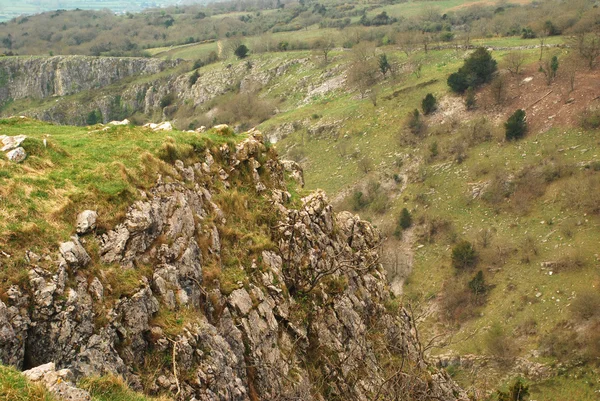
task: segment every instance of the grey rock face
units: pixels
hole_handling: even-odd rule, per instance
[[[14,163],[19,163],[23,161],[27,158],[27,155],[25,151],[22,147],[18,147],[6,153],[6,157],[11,161],[16,162]]]
[[[27,97],[39,99],[54,96],[63,96],[94,88],[103,87],[129,76],[153,74],[174,66],[178,62],[167,62],[156,59],[76,56],[39,57],[38,58],[24,57],[5,58],[0,61],[0,69],[4,70],[9,78],[9,84],[0,89],[0,100],[13,99],[21,99]]]
[[[96,223],[98,215],[96,211],[89,210],[85,210],[77,216],[76,227],[77,234],[83,235],[88,233],[96,228]]]

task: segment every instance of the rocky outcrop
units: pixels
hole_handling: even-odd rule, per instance
[[[43,365],[37,367],[23,372],[24,376],[32,382],[41,384],[44,386],[61,401],[91,401],[91,396],[87,391],[77,388],[73,382],[74,378],[72,372],[67,369],[56,370],[54,363],[50,363]]]
[[[168,62],[157,59],[77,56],[55,56],[53,57],[13,57],[0,59],[0,103],[10,99],[16,100],[25,98],[42,99],[49,97],[71,95],[85,90],[101,88],[131,76],[156,74],[168,68],[174,67],[177,63],[172,61]]]
[[[54,269],[41,268],[31,259],[28,288],[13,287],[7,301],[0,301],[0,359],[24,369],[54,362],[59,369],[70,369],[76,378],[109,373],[123,375],[132,386],[152,394],[168,393],[181,400],[308,400],[341,399],[356,400],[404,398],[450,400],[465,399],[464,393],[443,373],[428,365],[419,352],[408,313],[386,309],[389,293],[379,259],[380,234],[370,224],[347,212],[336,215],[325,194],[319,191],[297,202],[286,190],[285,170],[300,180],[302,171],[292,164],[283,163],[264,147],[261,133],[254,131],[238,145],[222,145],[204,151],[202,160],[175,162],[169,175],[164,176],[129,209],[122,223],[97,238],[98,254],[91,254],[90,236],[61,244]],[[110,280],[110,274],[116,270],[122,279]]]

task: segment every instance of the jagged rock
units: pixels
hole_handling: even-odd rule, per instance
[[[30,297],[25,291],[13,291],[4,307],[0,303],[0,355],[4,361],[22,365],[25,358],[32,365],[52,362],[72,370],[76,377],[115,373],[125,377],[133,387],[141,385],[140,367],[158,360],[148,390],[180,392],[176,399],[208,401],[272,399],[282,396],[309,401],[317,401],[315,374],[325,377],[332,392],[346,399],[366,400],[384,384],[388,368],[379,362],[377,344],[370,341],[371,330],[376,326],[382,338],[393,343],[391,359],[409,359],[416,373],[408,378],[419,391],[441,401],[464,399],[464,394],[447,376],[429,368],[416,347],[409,314],[389,315],[384,306],[389,297],[378,253],[381,236],[369,223],[350,213],[335,213],[323,191],[305,197],[299,208],[291,208],[283,176],[285,165],[272,157],[265,160],[261,133],[255,131],[233,151],[228,145],[221,146],[214,158],[208,150],[204,163],[188,167],[177,161],[173,175],[158,180],[154,188],[144,192],[144,197],[130,206],[122,223],[99,237],[101,261],[117,266],[128,280],[128,292],[114,298],[117,289],[101,271],[97,277],[70,267],[84,266],[87,254],[76,237],[59,248],[64,259],[54,272],[35,265],[29,269]],[[246,185],[259,189],[259,183],[269,194],[253,194],[272,204],[272,220],[264,226],[272,243],[268,249],[234,267],[225,265],[230,237],[226,225],[238,224],[230,209],[218,205],[223,199],[222,171],[232,177],[247,177]],[[225,296],[223,281],[230,273],[245,275],[229,283],[237,288]],[[321,358],[315,372],[306,372],[308,358]],[[173,357],[179,375],[173,375],[173,364],[162,362]],[[240,241],[241,248],[247,243],[250,233]]]
[[[96,221],[98,216],[96,211],[86,210],[82,212],[77,216],[76,226],[76,230],[77,234],[82,235],[86,234],[96,228]]]
[[[152,130],[156,132],[162,131],[164,132],[168,132],[173,130],[173,125],[169,122],[163,122],[158,124],[154,123],[148,123],[143,126],[149,128]]]
[[[34,383],[40,383],[56,396],[60,401],[91,401],[91,395],[86,391],[75,387],[73,380],[73,375],[71,371],[67,369],[57,370],[54,363],[51,362],[23,372],[24,376]]]
[[[252,300],[248,292],[244,289],[237,289],[230,294],[228,302],[240,313],[244,316],[248,314],[253,307]]]
[[[219,133],[222,134],[228,133],[229,129],[230,129],[228,125],[226,124],[220,124],[213,127],[213,129]]]
[[[20,146],[27,137],[27,136],[23,135],[9,136],[4,135],[0,135],[0,142],[2,146],[0,149],[0,151],[7,152],[16,148],[20,147]]]
[[[281,163],[285,171],[289,173],[292,178],[303,188],[305,183],[304,180],[304,175],[302,167],[298,163],[294,161],[288,160],[280,160]]]
[[[91,261],[91,257],[88,254],[85,249],[81,244],[77,236],[73,236],[75,237],[71,237],[71,241],[67,242],[61,243],[59,247],[59,250],[62,256],[69,265],[74,268],[84,267]]]
[[[18,147],[6,153],[6,155],[7,159],[16,163],[19,163],[23,161],[27,158],[27,154],[23,148],[22,147]]]
[[[23,365],[24,353],[25,353],[24,340],[27,336],[27,332],[30,322],[28,317],[22,315],[17,307],[13,306],[9,307],[0,300],[0,361],[4,364],[13,365],[20,369]],[[19,292],[18,294],[19,298],[23,295]]]
[[[126,119],[122,121],[112,121],[108,123],[108,125],[117,126],[125,126],[130,124],[130,121],[127,119]]]

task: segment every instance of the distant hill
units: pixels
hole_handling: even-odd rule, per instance
[[[17,2],[10,0],[0,0],[0,21],[7,21],[16,17],[61,9],[69,10],[73,9],[94,10],[108,9],[116,13],[137,12],[149,8],[156,8],[181,4],[204,3],[209,2],[205,0],[192,1],[178,0],[150,0],[140,1],[110,0],[24,0]]]

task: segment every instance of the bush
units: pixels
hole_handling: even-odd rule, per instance
[[[525,134],[527,130],[526,114],[524,110],[518,109],[509,118],[505,124],[506,135],[506,139],[510,141],[515,140],[522,138]]]
[[[426,116],[436,110],[437,106],[437,101],[435,97],[430,93],[428,93],[424,99],[422,101],[422,106],[423,112]]]
[[[464,64],[457,73],[451,74],[447,82],[451,89],[455,92],[462,93],[470,87],[474,88],[482,84],[490,81],[497,69],[497,63],[492,57],[489,51],[482,47],[480,47],[465,60]]]
[[[410,113],[409,113],[406,125],[412,134],[418,135],[422,133],[424,129],[424,124],[420,116],[418,109],[414,109],[414,111]]]
[[[499,359],[508,359],[512,357],[514,352],[514,344],[511,338],[507,334],[499,323],[494,323],[485,336],[484,341],[488,353]]]
[[[189,85],[190,89],[193,85],[195,85],[198,80],[200,76],[199,72],[196,69],[189,78]]]
[[[596,108],[589,108],[582,113],[580,117],[580,124],[582,128],[590,130],[600,128],[600,109]]]
[[[475,266],[477,262],[477,253],[475,249],[471,243],[467,241],[461,241],[452,249],[452,253],[451,257],[452,261],[452,266],[457,269],[462,270]]]
[[[468,286],[472,293],[477,297],[486,293],[487,291],[487,286],[484,279],[483,273],[480,269],[472,280],[468,283]]]
[[[235,50],[234,53],[239,59],[242,59],[248,56],[249,50],[244,44],[240,44]]]
[[[400,238],[402,234],[402,231],[408,229],[412,224],[412,218],[407,208],[403,208],[398,218],[396,228],[394,232],[394,235],[398,238]]]
[[[96,110],[92,111],[87,115],[86,122],[87,125],[93,125],[104,122],[103,121],[103,119],[102,114],[100,110]]]
[[[595,317],[600,315],[600,294],[596,291],[587,291],[589,292],[584,292],[578,295],[572,303],[571,306],[571,311],[575,317],[579,320],[589,320]]]
[[[171,105],[175,102],[175,96],[173,93],[169,93],[162,97],[160,101],[160,107],[163,108],[167,107]]]
[[[447,83],[451,90],[458,93],[462,93],[466,91],[470,86],[466,75],[459,72],[457,72],[450,75],[447,81]]]
[[[523,401],[527,399],[529,395],[529,386],[525,384],[524,380],[521,378],[517,378],[513,384],[512,384],[507,392],[498,390],[496,393],[498,401]]]

